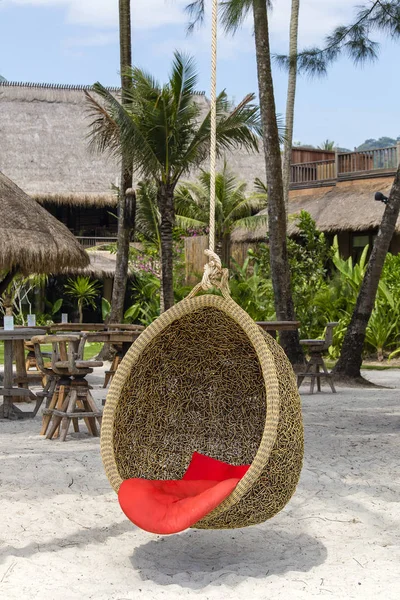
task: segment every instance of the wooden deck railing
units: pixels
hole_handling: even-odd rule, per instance
[[[395,171],[400,163],[400,142],[395,146],[391,146],[386,148],[361,151],[336,153],[335,160],[330,160],[300,163],[291,165],[291,185],[296,186],[301,186],[308,183],[312,184],[351,177],[364,176],[369,173],[374,174],[379,173],[379,171]]]
[[[339,174],[344,173],[352,173],[362,171],[368,171],[384,169],[396,169],[398,163],[397,146],[393,146],[385,148],[363,151],[344,153],[338,153],[338,170]]]
[[[84,248],[88,248],[106,244],[110,244],[118,242],[116,237],[108,237],[92,236],[94,237],[86,236],[75,236]]]
[[[306,183],[327,180],[336,178],[335,160],[327,160],[323,161],[318,161],[291,165],[291,183]]]

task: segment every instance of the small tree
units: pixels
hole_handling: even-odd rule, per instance
[[[96,309],[96,305],[95,301],[99,293],[100,285],[98,281],[96,280],[91,281],[89,277],[79,276],[75,279],[69,278],[65,286],[66,294],[72,297],[77,303],[79,315],[79,323],[83,323],[83,308],[86,306],[91,306]]]

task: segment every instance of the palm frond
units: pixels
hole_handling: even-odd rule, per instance
[[[220,6],[221,20],[224,27],[225,31],[235,33],[243,23],[249,12],[252,8],[253,0],[230,0],[228,1],[220,2]]]
[[[176,223],[179,228],[183,230],[194,229],[199,229],[207,227],[208,223],[204,221],[198,220],[185,216],[178,214],[176,216]]]
[[[160,225],[161,219],[157,201],[157,193],[156,186],[151,182],[139,182],[136,193],[137,202],[135,223],[136,231],[144,237],[148,241],[160,248]]]
[[[253,230],[260,226],[268,226],[268,215],[254,215],[249,217],[245,217],[237,220],[233,223],[235,228],[244,228],[248,229]]]

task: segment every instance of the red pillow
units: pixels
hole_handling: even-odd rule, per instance
[[[181,480],[205,480],[222,481],[228,479],[241,479],[249,469],[250,465],[235,466],[207,456],[197,452],[194,452],[190,463],[187,470]]]

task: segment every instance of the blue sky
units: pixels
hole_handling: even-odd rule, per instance
[[[118,0],[0,0],[0,74],[10,81],[87,84],[99,81],[106,85],[118,85]],[[379,61],[360,70],[344,59],[330,69],[328,77],[319,80],[301,79],[298,86],[294,140],[317,145],[328,137],[339,145],[352,148],[368,138],[400,135],[400,127],[397,123],[400,85],[394,76],[394,68],[398,61],[400,46],[383,39]],[[186,16],[183,9],[189,0],[134,0],[132,4],[133,46],[134,62],[154,74],[161,80],[165,79],[175,47],[196,56],[199,73],[198,90],[209,91],[209,32],[207,26],[188,38],[185,32]],[[249,91],[257,92],[256,70],[251,21],[249,20],[234,38],[220,35],[218,86],[227,90],[229,96],[238,101]],[[301,0],[300,45],[318,44],[335,25],[348,22],[359,0]],[[274,52],[287,52],[290,8],[290,0],[276,0],[271,19],[271,45]],[[277,108],[282,114],[285,110],[286,74],[276,69],[274,75]]]

